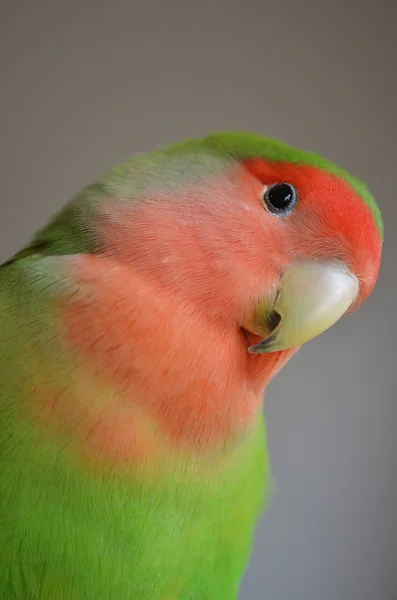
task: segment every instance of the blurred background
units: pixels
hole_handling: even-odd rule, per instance
[[[397,221],[396,176],[397,4],[383,0],[283,1],[238,0],[161,1],[35,0],[7,0],[0,6],[0,150],[1,154],[0,261],[19,249],[39,226],[84,185],[133,152],[151,150],[157,145],[221,129],[250,129],[320,154],[342,165],[368,183],[380,205],[385,219],[384,258],[378,285],[365,307],[304,347],[269,387],[265,404],[272,469],[279,488],[257,534],[253,556],[242,585],[240,600],[395,600],[397,596],[397,420],[396,367]]]

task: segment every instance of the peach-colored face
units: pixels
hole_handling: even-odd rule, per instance
[[[126,424],[139,413],[152,431],[162,430],[164,440],[197,449],[220,443],[253,426],[268,382],[293,354],[294,349],[259,355],[248,354],[248,347],[255,336],[245,336],[240,328],[241,322],[268,288],[278,281],[281,273],[291,262],[300,258],[318,258],[342,261],[358,277],[360,288],[356,306],[366,299],[376,283],[381,253],[381,240],[370,210],[346,183],[312,167],[272,164],[253,160],[203,182],[182,186],[171,194],[156,190],[143,200],[116,204],[112,199],[105,203],[95,225],[100,252],[96,257],[76,257],[69,272],[82,293],[71,299],[65,308],[63,334],[85,367],[121,391],[122,403],[115,405],[115,413],[126,431],[130,431]],[[298,200],[293,211],[284,217],[278,217],[265,209],[262,200],[264,186],[287,181],[296,188]],[[106,439],[121,439],[107,429]]]
[[[355,308],[366,299],[375,285],[380,264],[381,240],[371,210],[345,181],[313,167],[250,160],[204,182],[182,186],[172,195],[157,191],[143,202],[138,201],[129,208],[117,206],[111,201],[102,216],[103,221],[98,223],[98,234],[105,253],[116,257],[122,264],[130,264],[186,297],[189,302],[200,302],[206,310],[219,308],[224,316],[240,314],[250,310],[253,302],[275,282],[290,263],[299,259],[339,260],[358,278],[360,288]],[[295,187],[299,199],[289,215],[278,217],[265,209],[262,200],[264,186],[286,181]]]

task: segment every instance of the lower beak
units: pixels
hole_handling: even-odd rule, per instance
[[[359,286],[357,278],[342,265],[333,263],[314,261],[302,261],[294,264],[286,271],[282,277],[278,288],[272,298],[265,298],[258,305],[250,322],[243,324],[244,329],[265,339],[248,349],[253,353],[265,353],[289,349],[297,347],[314,338],[329,328],[339,320],[349,308],[357,297]]]

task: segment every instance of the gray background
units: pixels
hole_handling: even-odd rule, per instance
[[[1,223],[0,260],[18,249],[38,226],[86,183],[133,151],[149,150],[159,144],[220,129],[251,129],[322,154],[366,179],[378,200],[386,222],[383,267],[374,294],[362,309],[301,350],[269,388],[266,407],[271,460],[279,490],[258,532],[253,557],[242,587],[241,599],[314,600],[391,600],[397,598],[397,499],[396,296],[397,216],[396,193],[396,82],[397,74],[396,9],[390,1],[301,1],[222,0],[135,2],[9,0],[0,6]]]

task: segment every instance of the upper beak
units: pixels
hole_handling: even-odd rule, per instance
[[[251,353],[264,353],[288,349],[300,346],[323,332],[334,324],[341,318],[356,299],[359,289],[358,279],[344,265],[333,263],[314,261],[302,261],[291,265],[282,277],[278,288],[271,298],[265,298],[258,305],[250,322],[242,324],[246,329],[264,338],[261,342],[249,348]]]

